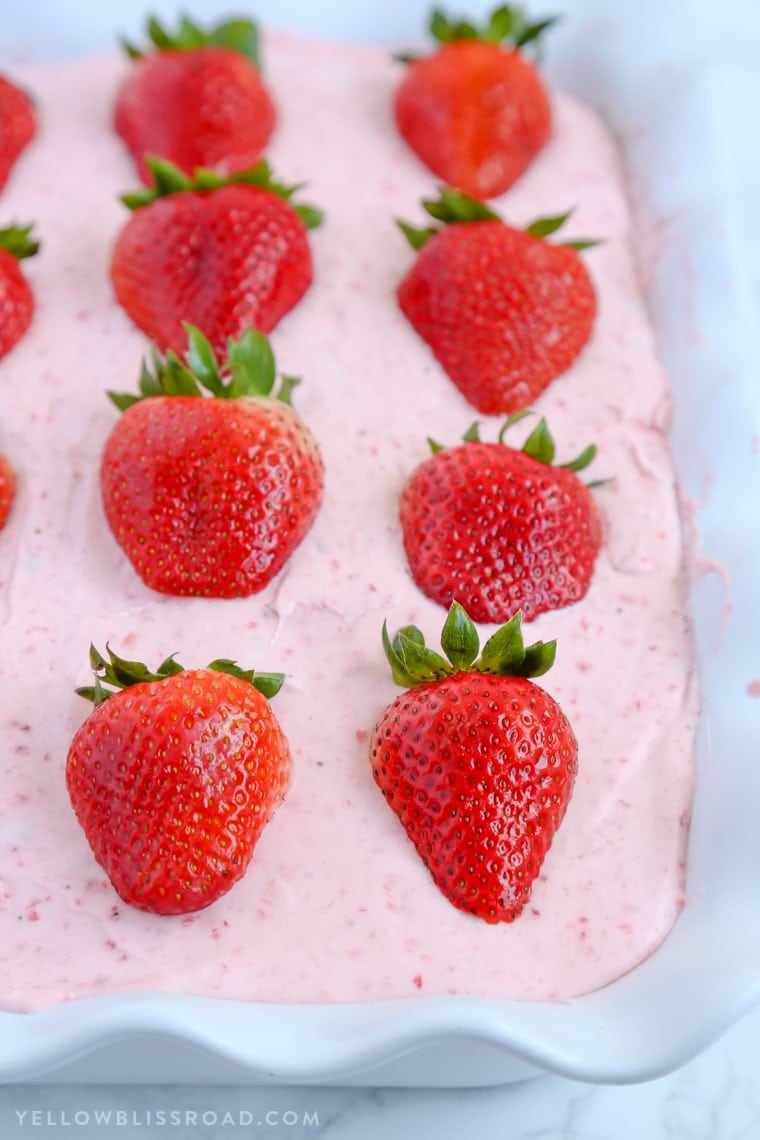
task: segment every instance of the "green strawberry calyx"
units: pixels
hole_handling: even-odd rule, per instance
[[[205,30],[183,14],[176,30],[170,31],[153,16],[148,19],[146,30],[151,46],[148,50],[172,50],[187,51],[209,46],[229,48],[245,56],[258,68],[260,67],[258,26],[253,22],[242,18],[229,19]],[[123,38],[120,43],[130,59],[138,59],[147,53]]]
[[[0,228],[0,248],[19,260],[34,256],[40,248],[40,242],[36,240],[32,232],[33,224],[21,226],[15,224],[5,228]]]
[[[145,160],[153,178],[153,184],[121,195],[121,201],[132,211],[149,205],[161,198],[184,192],[210,192],[221,187],[238,184],[255,186],[274,194],[288,202],[309,229],[317,228],[325,218],[323,212],[314,206],[294,203],[291,199],[304,184],[288,185],[275,181],[270,164],[264,158],[249,169],[222,175],[213,170],[201,167],[196,168],[192,176],[185,173],[168,160],[154,155],[147,155]]]
[[[520,450],[534,460],[549,466],[565,468],[577,473],[589,466],[596,456],[597,449],[595,444],[590,444],[573,460],[560,464],[555,464],[555,444],[546,420],[543,416],[528,436]],[[528,409],[524,409],[511,414],[506,418],[498,434],[498,443],[502,445],[506,433],[513,425],[533,413]],[[465,433],[461,439],[465,442],[481,442],[479,424],[476,420]],[[445,447],[428,437],[428,443],[433,454],[443,451]]]
[[[139,383],[139,394],[107,392],[108,396],[121,412],[141,400],[159,396],[203,397],[205,389],[213,398],[236,399],[247,397],[267,397],[291,405],[291,393],[301,380],[297,377],[281,375],[278,386],[275,358],[269,340],[264,334],[253,328],[246,329],[239,339],[229,338],[225,360],[220,363],[209,341],[198,328],[188,323],[182,323],[188,338],[188,347],[183,361],[171,350],[163,357],[155,348],[152,353],[152,370],[147,361],[143,361]]]
[[[90,701],[97,707],[117,692],[136,684],[164,681],[186,670],[172,655],[164,660],[155,671],[151,671],[141,662],[124,659],[116,654],[106,645],[107,659],[91,644],[90,649],[90,663],[94,676],[94,685],[76,688],[77,694]],[[248,682],[269,700],[279,692],[284,680],[284,673],[268,673],[242,669],[232,660],[220,658],[205,666],[208,670],[227,674]]]
[[[502,216],[480,200],[466,195],[450,186],[440,186],[438,198],[422,200],[423,209],[439,224],[422,228],[413,226],[401,220],[396,221],[414,251],[419,250],[446,225],[487,221],[497,221],[505,224]],[[525,228],[525,232],[536,238],[543,240],[556,233],[571,216],[572,210],[561,214],[536,219]],[[595,239],[577,239],[560,243],[579,251],[592,247],[600,243]]]
[[[391,640],[385,622],[382,631],[383,648],[390,665],[394,682],[401,687],[409,688],[449,677],[459,672],[479,672],[485,674],[531,678],[545,674],[551,667],[556,657],[556,641],[541,642],[525,647],[521,628],[522,614],[518,611],[487,640],[481,651],[479,636],[475,625],[461,604],[454,601],[449,609],[441,634],[443,656],[427,646],[422,632],[414,625],[403,626]]]
[[[444,45],[463,40],[479,40],[518,49],[526,48],[539,49],[542,34],[560,18],[554,15],[531,23],[524,10],[520,5],[500,5],[491,12],[486,22],[479,26],[467,20],[452,19],[439,9],[432,10],[428,28],[430,35],[440,44]],[[397,58],[402,62],[413,62],[416,56],[412,54],[400,54]]]
[[[500,5],[491,12],[487,22],[480,27],[466,20],[452,20],[438,8],[432,12],[429,24],[429,31],[434,39],[443,44],[466,39],[476,39],[521,48],[530,43],[535,43],[545,31],[549,27],[557,22],[558,16],[548,17],[532,23],[527,17],[524,9],[518,5]]]

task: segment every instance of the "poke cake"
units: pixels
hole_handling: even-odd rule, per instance
[[[196,26],[185,20],[186,46],[173,48],[157,23],[152,46],[68,62],[14,66],[12,83],[32,94],[36,123],[0,194],[0,227],[30,227],[40,248],[20,265],[35,302],[29,325],[0,359],[0,445],[16,489],[0,539],[3,800],[0,1006],[27,1013],[83,997],[141,990],[277,1003],[343,1003],[457,994],[562,1002],[603,987],[649,957],[683,910],[698,704],[681,511],[668,439],[670,396],[639,285],[633,218],[615,140],[597,113],[567,94],[543,88],[538,112],[509,112],[523,156],[510,167],[479,137],[480,176],[448,161],[453,126],[431,154],[431,128],[414,122],[428,94],[406,89],[420,61],[395,59],[384,48],[261,29],[262,81],[251,83],[260,133],[229,161],[136,126],[134,79],[162,49],[174,58],[195,47]],[[100,786],[97,826],[89,812],[105,754],[91,768],[94,717],[126,705],[137,659],[185,694],[173,714],[192,721],[206,699],[196,672],[215,662],[215,685],[256,707],[242,735],[271,731],[278,751],[265,802],[251,802],[242,777],[197,808],[212,780],[204,771],[179,832],[213,831],[224,815],[234,826],[212,858],[225,888],[188,906],[158,908],[145,881],[133,898],[91,832],[117,827],[122,787],[146,780],[144,768]],[[457,749],[483,803],[447,782],[438,803],[401,725],[386,730],[388,710],[419,708],[421,696],[399,697],[399,684],[453,687],[472,674],[492,719],[476,740],[444,702],[433,766]],[[457,821],[445,835],[429,821],[444,803],[449,815],[476,813],[513,869],[541,847],[518,901],[481,907]],[[218,437],[217,402],[239,436],[221,500],[179,455]],[[537,69],[521,61],[541,29],[497,10],[486,30],[486,54],[505,54],[532,92]],[[432,28],[463,74],[475,31],[436,14]],[[149,795],[177,796],[176,756],[167,759]],[[432,845],[444,844],[464,892],[442,882]],[[212,46],[228,52],[232,24],[251,48],[248,26],[231,20]],[[477,240],[442,289],[440,267]],[[205,427],[180,426],[174,410],[185,402]],[[155,754],[164,707],[147,706]],[[507,658],[517,674],[501,707],[501,674]],[[473,756],[492,768],[495,752],[501,766],[487,785]],[[267,201],[264,223],[248,217],[252,199]],[[157,434],[125,438],[141,419]],[[176,840],[165,817],[157,848]],[[255,534],[237,541],[252,511]],[[514,807],[518,785],[530,826]],[[267,421],[246,422],[266,402]],[[526,539],[526,516],[542,537]],[[97,700],[91,714],[76,689]],[[216,471],[218,448],[201,465]]]

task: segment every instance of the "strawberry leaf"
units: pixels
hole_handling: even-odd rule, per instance
[[[160,49],[167,49],[173,46],[172,40],[168,33],[156,17],[151,16],[148,21],[147,28],[147,33],[154,46]]]
[[[562,214],[543,217],[534,220],[530,225],[526,227],[526,232],[536,237],[543,238],[548,236],[558,231],[570,217],[573,211],[569,210]]]
[[[183,667],[176,660],[173,653],[159,665],[156,671],[159,676],[166,677],[173,676],[183,671]]]
[[[197,380],[191,371],[183,366],[177,356],[170,351],[163,361],[159,381],[161,385],[162,394],[170,396],[183,396],[198,397],[200,393]]]
[[[573,460],[560,464],[554,464],[556,450],[554,441],[544,417],[540,421],[526,439],[521,450],[532,459],[548,466],[554,465],[577,473],[589,466],[597,454],[597,447],[591,443]],[[497,440],[499,444],[503,444],[506,433],[515,424],[533,413],[530,409],[521,409],[509,415],[505,420],[498,434]],[[463,442],[481,442],[479,422],[475,420],[462,437]],[[439,443],[428,437],[428,444],[433,454],[445,450],[446,446]],[[608,480],[586,484],[590,487],[601,485]]]
[[[14,224],[5,228],[0,228],[0,248],[4,250],[19,260],[34,256],[38,251],[41,245],[32,235],[33,224],[22,226]]]
[[[508,5],[502,5],[491,13],[487,27],[486,38],[491,42],[499,43],[507,39],[512,35],[515,25],[518,21],[514,8]]]
[[[603,244],[602,239],[579,239],[570,241],[562,243],[562,244],[577,251],[582,251]]]
[[[192,180],[174,164],[157,156],[145,156],[152,174],[157,196],[163,196],[192,188]]]
[[[143,54],[143,51],[130,41],[123,37],[119,37],[119,43],[122,49],[129,59],[134,61],[141,58]]]
[[[170,31],[153,15],[147,22],[146,33],[150,43],[150,49],[188,51],[211,46],[227,48],[245,56],[258,68],[260,67],[258,27],[254,22],[240,18],[226,20],[212,27],[204,28],[183,14],[175,31]],[[121,40],[123,48],[133,60],[147,53],[126,40]]]
[[[164,357],[154,349],[151,354],[152,370],[143,360],[139,383],[140,395],[108,392],[108,396],[119,410],[124,411],[140,400],[160,396],[187,396],[202,397],[204,388],[213,398],[234,399],[245,397],[271,397],[290,405],[292,391],[301,382],[298,377],[282,376],[279,387],[275,392],[276,366],[270,343],[264,334],[252,328],[246,329],[239,339],[229,338],[225,360],[219,361],[206,337],[192,324],[183,322],[189,343],[184,362],[171,350]]]
[[[268,396],[274,387],[276,376],[275,360],[268,337],[253,328],[248,328],[238,341],[230,340],[228,347],[227,364],[232,377],[230,388],[230,397],[235,398],[242,396]]]
[[[406,629],[402,629],[396,635],[393,644],[403,663],[407,674],[415,679],[415,683],[420,683],[449,675],[452,671],[446,660],[439,654],[414,637],[409,637]]]
[[[284,674],[278,673],[260,673],[251,669],[245,670],[238,666],[235,661],[221,657],[210,663],[207,667],[210,670],[224,673],[245,681],[252,685],[268,699],[274,696],[280,691],[285,679]]]
[[[559,16],[552,16],[536,22],[532,24],[524,22],[522,28],[512,39],[515,47],[522,48],[528,44],[536,44],[545,31],[559,21]]]
[[[306,205],[294,205],[295,211],[304,223],[307,229],[314,229],[319,227],[324,220],[324,212],[315,207]]]
[[[387,628],[387,622],[384,621],[382,628],[382,643],[386,657],[391,667],[392,678],[397,685],[404,687],[413,686],[416,682],[407,670],[406,665],[400,649],[395,642],[391,642]]]
[[[276,195],[291,204],[295,212],[309,229],[317,228],[324,219],[324,212],[311,205],[293,203],[291,199],[303,184],[288,185],[275,180],[269,163],[264,158],[250,168],[224,175],[210,169],[199,167],[195,169],[191,177],[168,160],[155,155],[146,155],[145,161],[152,177],[152,185],[122,194],[119,199],[131,210],[141,209],[164,197],[183,192],[211,192],[224,186],[240,184],[254,185]]]
[[[204,33],[199,26],[192,21],[184,14],[180,20],[179,30],[176,41],[184,47],[191,49],[205,45],[206,40]]]
[[[214,395],[220,395],[223,389],[223,383],[215,353],[208,339],[195,327],[188,322],[182,322],[188,338],[188,349],[185,357],[188,368],[200,384]]]
[[[555,660],[556,650],[556,640],[546,643],[539,641],[525,648],[521,627],[522,615],[519,611],[487,641],[480,659],[474,667],[481,672],[530,678],[541,675],[549,670]]]
[[[406,626],[399,630],[391,643],[387,628],[387,623],[383,622],[382,640],[385,653],[391,667],[392,676],[395,683],[402,687],[414,687],[429,680],[433,680],[450,674],[452,670],[444,658],[426,646],[422,634],[416,626]]]
[[[519,675],[525,660],[525,649],[521,629],[522,615],[519,610],[508,622],[499,628],[486,642],[481,655],[476,664],[477,670],[484,673],[491,673],[499,675]]]
[[[216,26],[211,33],[214,45],[233,49],[246,57],[260,70],[261,64],[259,51],[259,34],[258,27],[254,22],[239,18],[225,21]]]
[[[77,694],[93,702],[97,707],[116,692],[137,684],[162,682],[184,671],[184,667],[177,662],[173,654],[164,660],[155,671],[151,671],[144,663],[123,658],[113,652],[108,644],[106,648],[108,657],[103,656],[92,644],[90,650],[90,664],[94,674],[94,685],[76,688]],[[232,660],[221,658],[210,663],[206,668],[218,672],[223,672],[248,682],[268,698],[277,694],[284,681],[284,675],[277,673],[259,673],[252,670],[244,670]]]
[[[538,424],[529,435],[523,446],[522,451],[529,456],[539,462],[551,466],[555,456],[555,447],[554,442],[545,419],[542,417]]]
[[[574,211],[570,210],[563,214],[537,218],[524,231],[537,238],[543,239],[557,232],[571,216]],[[582,251],[600,244],[602,239],[578,239],[559,243],[577,251]]]
[[[418,251],[425,245],[427,241],[437,233],[437,229],[430,227],[424,229],[415,227],[401,220],[397,220],[397,224],[406,237],[409,244],[413,250]]]
[[[542,417],[538,424],[527,438],[521,450],[533,459],[550,466],[554,464],[555,454],[555,445],[546,420]],[[575,459],[555,466],[570,470],[576,473],[586,468],[596,456],[598,450],[594,444],[589,444]],[[528,409],[515,413],[508,417],[499,433],[498,440],[502,444],[505,432],[513,423],[531,413]]]
[[[279,401],[292,407],[292,402],[291,395],[294,389],[302,382],[300,377],[288,376],[283,374],[280,378],[280,384],[275,396]]]
[[[544,674],[553,666],[556,656],[556,640],[545,643],[539,641],[526,648],[525,658],[519,675],[528,678],[536,677]]]
[[[456,670],[466,670],[470,668],[477,657],[480,647],[480,643],[476,627],[462,606],[458,602],[453,602],[450,608],[442,631],[441,644],[446,655]]]
[[[532,23],[527,20],[524,10],[519,5],[501,5],[491,13],[486,23],[481,28],[467,20],[451,21],[441,10],[433,10],[429,24],[429,31],[432,37],[442,44],[447,44],[460,40],[478,39],[517,48],[536,43],[545,30],[556,22],[557,17],[551,17]]]
[[[441,43],[446,43],[451,41],[451,26],[449,21],[445,14],[438,9],[434,9],[431,14],[429,25],[429,31],[432,36]]]
[[[499,215],[484,203],[477,199],[469,197],[451,187],[441,186],[438,199],[427,199],[422,202],[424,210],[441,225],[433,227],[419,228],[397,219],[397,224],[406,237],[411,247],[416,251],[420,249],[433,237],[437,234],[443,225],[484,220],[502,220]]]
[[[488,674],[531,678],[545,673],[553,664],[556,653],[556,642],[537,642],[525,648],[522,632],[522,612],[518,611],[488,639],[478,657],[479,638],[476,627],[460,603],[454,601],[449,609],[442,633],[441,644],[451,663],[426,646],[423,633],[415,626],[402,627],[391,642],[385,621],[382,630],[382,641],[395,683],[402,687],[409,688],[443,678],[459,671],[473,671]]]
[[[530,409],[521,409],[511,414],[507,417],[498,434],[498,442],[502,443],[505,434],[513,425],[533,413]]]
[[[133,395],[125,393],[117,393],[109,390],[106,394],[119,411],[124,412],[134,404],[139,402],[141,397],[137,395]]]
[[[501,220],[498,214],[483,202],[477,199],[470,197],[451,187],[443,186],[439,188],[439,198],[424,200],[423,205],[427,213],[434,218],[446,224],[484,220]]]
[[[589,444],[575,460],[559,465],[575,472],[582,470],[592,462],[597,453],[597,447],[593,444]]]
[[[426,212],[440,224],[426,229],[416,228],[405,222],[397,222],[414,250],[418,250],[445,225],[491,220],[504,222],[504,218],[484,202],[468,196],[449,186],[440,186],[438,199],[424,199],[422,205]],[[537,218],[525,228],[525,232],[539,240],[544,240],[557,232],[571,216],[572,210],[561,214]],[[577,239],[559,243],[579,251],[601,244],[598,239]]]

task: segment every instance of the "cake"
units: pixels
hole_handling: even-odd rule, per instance
[[[414,586],[404,556],[397,506],[404,483],[428,452],[426,436],[453,445],[476,417],[399,311],[393,295],[412,258],[393,219],[417,220],[434,181],[393,129],[391,103],[400,68],[383,49],[265,34],[265,70],[280,116],[267,156],[288,183],[304,182],[327,218],[311,239],[316,274],[310,291],[271,335],[281,370],[303,377],[294,402],[320,443],[325,465],[324,503],[309,534],[271,586],[251,598],[210,600],[159,596],[141,584],[105,525],[98,488],[99,455],[117,414],[104,393],[134,388],[148,343],[115,302],[107,277],[112,246],[127,217],[117,195],[137,184],[131,160],[111,128],[112,101],[128,64],[114,56],[13,70],[37,99],[39,129],[0,198],[3,219],[34,220],[43,249],[26,270],[36,297],[36,317],[22,341],[0,364],[0,444],[18,473],[16,502],[0,540],[2,643],[0,699],[4,767],[0,1006],[29,1012],[82,996],[158,989],[247,1001],[328,1003],[451,994],[564,1001],[602,986],[639,964],[664,939],[684,904],[685,856],[693,778],[693,745],[698,711],[678,497],[668,443],[669,393],[639,289],[631,214],[615,143],[598,115],[566,96],[553,92],[553,138],[497,208],[517,226],[574,207],[571,236],[603,238],[585,257],[600,303],[592,339],[577,361],[534,404],[569,457],[593,440],[605,540],[585,599],[530,622],[530,637],[558,640],[557,662],[543,682],[571,720],[579,745],[579,769],[570,805],[527,908],[514,923],[488,926],[455,910],[438,892],[372,781],[367,745],[377,718],[397,693],[382,652],[380,631],[414,622],[433,642],[444,614]],[[291,745],[293,785],[260,840],[247,875],[219,904],[184,918],[160,918],[123,905],[94,860],[70,808],[62,775],[68,744],[88,711],[73,689],[89,682],[89,642],[155,662],[174,652],[190,667],[221,656],[287,676],[272,705]]]

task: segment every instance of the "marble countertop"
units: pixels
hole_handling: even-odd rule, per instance
[[[109,1136],[168,1137],[316,1137],[332,1140],[383,1140],[387,1138],[457,1140],[466,1135],[482,1140],[756,1140],[760,1133],[760,1013],[758,1005],[704,1053],[675,1073],[644,1085],[605,1088],[546,1076],[511,1086],[471,1090],[438,1090],[214,1087],[48,1086],[0,1087],[0,1134],[4,1138],[50,1134],[80,1140]]]

